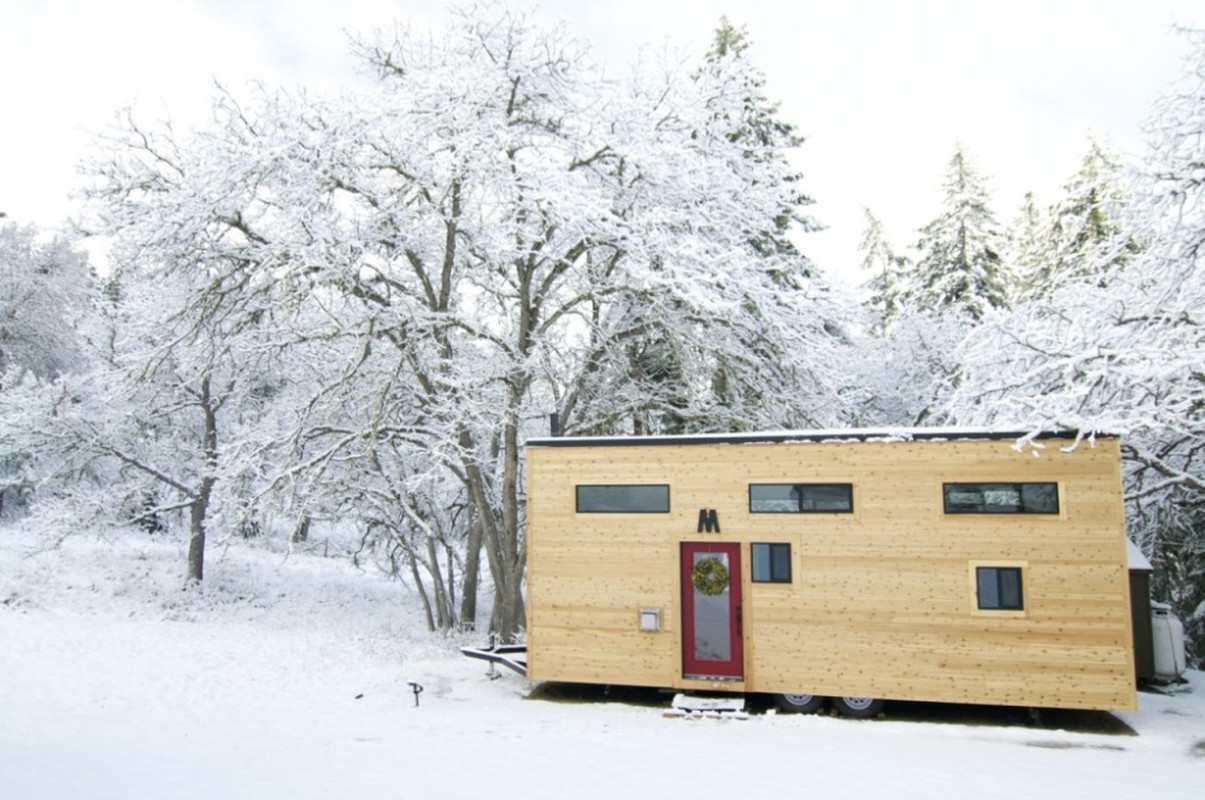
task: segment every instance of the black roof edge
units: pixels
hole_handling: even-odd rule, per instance
[[[533,447],[646,446],[776,443],[801,443],[858,441],[1019,440],[1119,438],[1119,434],[1104,432],[1079,432],[1070,430],[1026,431],[1002,431],[979,429],[936,428],[888,429],[857,429],[716,434],[632,436],[540,437],[528,439],[524,446]]]

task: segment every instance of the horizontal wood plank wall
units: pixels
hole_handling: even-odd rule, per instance
[[[685,688],[700,686],[682,676],[678,555],[680,541],[741,541],[742,545],[746,680],[725,689],[1048,707],[1119,709],[1135,707],[1134,678],[1118,441],[1102,439],[1063,452],[1064,441],[1044,441],[1043,449],[1016,451],[1012,441],[984,440],[530,447],[527,452],[529,676],[541,680]],[[1058,515],[943,514],[942,482],[1031,482],[1058,482],[1061,508]],[[853,485],[854,514],[749,514],[749,483],[849,482]],[[669,484],[671,509],[669,514],[576,514],[574,498],[576,484]],[[975,564],[1023,564],[1024,611],[1018,615],[977,610],[972,571]],[[793,562],[791,584],[751,583],[748,544],[752,542],[790,542]],[[655,634],[638,630],[639,609],[660,608],[663,628]],[[699,509],[716,509],[722,533],[696,533]]]

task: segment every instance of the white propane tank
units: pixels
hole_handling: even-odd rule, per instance
[[[1184,630],[1182,622],[1173,614],[1169,604],[1151,602],[1151,613],[1154,659],[1154,679],[1164,681],[1178,681],[1187,668],[1184,641]]]

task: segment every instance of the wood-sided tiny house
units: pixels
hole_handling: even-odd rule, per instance
[[[1018,447],[1019,434],[944,430],[840,431],[720,436],[537,439],[527,445],[528,675],[533,680],[772,694],[787,709],[813,710],[828,697],[844,713],[869,715],[886,699],[1085,709],[1134,709],[1135,677],[1118,439],[1109,436],[1077,441],[1073,435],[1047,435]]]

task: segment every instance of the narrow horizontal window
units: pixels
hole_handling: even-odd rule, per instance
[[[1023,610],[1022,571],[1020,567],[976,567],[976,576],[978,608],[985,610]]]
[[[576,512],[581,513],[668,513],[670,509],[669,504],[669,485],[577,485],[576,490]]]
[[[791,572],[791,549],[789,543],[752,543],[751,548],[751,573],[753,582],[779,583],[790,583],[792,579]]]
[[[847,483],[841,484],[750,484],[749,489],[750,513],[852,513],[852,485]]]
[[[944,483],[943,488],[944,511],[948,514],[1007,514],[1011,513],[1028,514],[1059,514],[1059,500],[1057,483]]]

